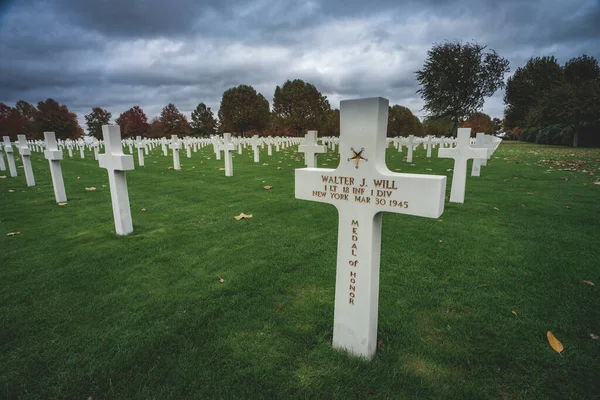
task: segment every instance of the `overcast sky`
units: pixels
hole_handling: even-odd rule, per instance
[[[510,61],[511,73],[533,56],[555,55],[561,63],[584,53],[600,58],[600,0],[418,0],[413,1],[315,0],[207,0],[46,0],[0,0],[0,101],[12,106],[19,98],[34,103],[52,97],[77,113],[84,128],[83,116],[96,106],[108,109],[115,119],[122,111],[139,104],[150,118],[159,114],[162,107],[171,102],[188,115],[199,102],[205,102],[216,114],[224,90],[240,84],[251,85],[271,102],[275,87],[290,79],[300,78],[315,85],[329,100],[332,106],[338,109],[340,99],[377,96],[387,97],[391,103],[407,106],[417,115],[424,116],[414,72],[422,67],[427,51],[434,43],[446,40],[476,41],[493,49]],[[503,117],[502,92],[485,102],[484,111],[494,117]]]

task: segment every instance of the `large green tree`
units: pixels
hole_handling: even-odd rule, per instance
[[[569,139],[573,147],[579,147],[579,136],[582,130],[590,126],[600,125],[600,70],[597,59],[585,56],[575,58],[566,63],[564,68],[565,80],[546,92],[529,113],[526,123],[528,128],[539,128],[538,132],[547,132],[543,128],[552,125],[556,127],[556,131],[565,139]],[[552,142],[552,137],[543,138]]]
[[[486,51],[486,47],[475,43],[446,42],[441,44],[435,44],[428,52],[423,68],[416,72],[417,78],[422,87],[416,93],[420,93],[425,103],[424,107],[432,116],[448,118],[453,122],[452,133],[456,135],[456,130],[460,122],[483,107],[485,97],[491,96],[499,89],[504,87],[504,74],[509,72],[509,62],[500,56],[493,50]]]
[[[326,122],[323,128],[319,132],[321,136],[327,136],[340,137],[340,109],[330,109],[327,113],[327,117]]]
[[[322,130],[327,121],[328,113],[331,108],[327,98],[318,91],[315,86],[300,79],[296,79],[292,81],[288,80],[281,87],[277,86],[274,93],[273,104],[273,111],[272,115],[277,125],[281,128],[285,128],[297,132],[300,136],[305,129]]]
[[[525,127],[528,114],[544,96],[551,89],[561,84],[564,80],[564,74],[563,70],[554,56],[547,57],[537,57],[529,59],[524,67],[518,67],[513,76],[508,79],[504,96],[505,110],[505,129],[511,129],[519,127]]]
[[[425,135],[442,136],[448,136],[452,134],[453,130],[453,121],[446,117],[440,117],[430,116],[425,118],[423,122],[423,126]]]
[[[110,123],[110,119],[112,114],[106,110],[99,107],[93,107],[90,114],[85,115],[86,124],[88,129],[88,134],[98,139],[103,139],[102,126]]]
[[[37,131],[33,138],[41,139],[44,132],[48,131],[55,132],[57,139],[68,139],[66,138],[77,139],[83,137],[84,133],[78,122],[76,114],[70,112],[66,106],[59,103],[55,100],[50,98],[38,103],[35,124]]]
[[[139,106],[135,106],[118,115],[120,116],[116,119],[116,123],[120,126],[122,137],[127,138],[139,136],[145,136],[149,130],[149,126],[146,114],[144,112]]]
[[[240,132],[243,137],[248,130],[263,130],[268,126],[270,119],[269,103],[262,94],[258,93],[252,86],[246,85],[241,85],[228,89],[223,94],[220,107],[218,114],[221,126],[220,127],[221,132]]]
[[[171,137],[173,135],[185,136],[189,134],[190,130],[188,121],[186,116],[181,113],[174,104],[170,103],[162,109],[160,116],[160,121],[163,127],[164,133],[167,137]]]
[[[407,135],[423,136],[424,132],[423,127],[419,119],[413,114],[411,110],[406,107],[398,105],[394,105],[389,108],[388,117],[388,125],[387,136],[391,137],[400,136],[409,136]]]
[[[203,103],[199,103],[195,110],[191,114],[191,123],[190,125],[192,133],[196,135],[209,136],[215,133],[217,124],[212,110]]]

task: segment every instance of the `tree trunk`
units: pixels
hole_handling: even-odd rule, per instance
[[[453,129],[451,133],[451,136],[455,138],[457,137],[458,122],[458,118],[456,116],[453,120]]]
[[[578,129],[575,129],[573,137],[573,144],[572,142],[573,147],[578,147],[578,146],[579,137],[578,139],[579,131]]]

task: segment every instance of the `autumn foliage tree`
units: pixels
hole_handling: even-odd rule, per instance
[[[33,138],[43,139],[43,132],[50,131],[55,132],[57,139],[77,139],[84,136],[84,132],[78,122],[76,114],[69,111],[67,107],[59,103],[53,99],[49,99],[39,102],[37,108],[35,124],[37,131]]]
[[[10,136],[11,140],[14,141],[17,139],[17,134],[24,133],[25,119],[19,112],[16,108],[8,106],[4,103],[0,103],[0,135],[5,136]]]
[[[35,106],[28,102],[23,100],[19,100],[15,105],[15,109],[20,113],[24,120],[24,126],[23,132],[29,137],[33,138],[38,131],[36,123],[38,116],[39,110]],[[40,134],[38,137],[42,136]]]
[[[191,121],[190,126],[192,134],[196,135],[205,136],[209,136],[215,133],[217,124],[212,111],[210,107],[208,107],[203,103],[199,103],[195,110],[191,114]]]
[[[102,129],[102,125],[106,125],[110,123],[111,113],[99,107],[94,107],[90,114],[85,115],[86,124],[88,129],[88,134],[98,139],[103,139]]]
[[[122,138],[127,138],[139,136],[144,136],[148,133],[149,126],[146,115],[142,109],[138,106],[135,106],[120,114],[116,121],[116,123],[120,126]]]
[[[272,115],[278,127],[295,131],[300,135],[306,129],[321,130],[327,122],[328,113],[331,108],[327,98],[318,91],[315,86],[300,79],[296,79],[292,81],[288,80],[281,87],[277,86],[274,93],[273,104],[273,111]]]
[[[256,92],[252,86],[244,85],[228,89],[224,92],[218,114],[221,125],[220,132],[240,132],[243,137],[248,130],[263,130],[268,126],[270,119],[270,115],[269,104],[262,94]]]
[[[188,121],[186,116],[181,113],[174,104],[170,103],[162,109],[160,116],[160,120],[166,137],[170,137],[173,135],[185,136],[189,135],[190,129]]]
[[[482,112],[477,112],[470,116],[461,124],[461,128],[471,128],[471,135],[474,136],[480,132],[489,134],[494,133],[494,127],[490,116]]]
[[[500,56],[493,50],[485,51],[486,47],[475,43],[447,42],[441,44],[436,44],[428,52],[427,58],[422,69],[416,72],[417,78],[422,87],[416,93],[420,93],[425,103],[424,107],[432,116],[447,118],[453,122],[452,133],[456,135],[456,129],[460,122],[483,107],[485,97],[492,96],[496,91],[504,86],[504,74],[509,72],[509,62]]]

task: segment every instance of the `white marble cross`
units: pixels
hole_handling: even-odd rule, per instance
[[[8,165],[11,177],[16,177],[17,175],[17,170],[14,158],[14,149],[10,141],[10,137],[8,136],[3,136],[4,149],[6,153]]]
[[[60,162],[63,158],[62,151],[59,150],[54,132],[44,132],[46,150],[44,151],[45,157],[49,162],[49,164],[56,202],[59,203],[66,202],[67,200],[61,166]]]
[[[432,150],[432,136],[430,135],[428,135],[426,143],[426,150],[427,148],[426,156],[427,158],[431,158]]]
[[[455,160],[451,188],[450,202],[460,203],[464,203],[464,199],[466,186],[467,164],[468,159],[486,158],[487,149],[473,148],[469,147],[470,139],[470,134],[471,128],[458,128],[456,148],[440,148],[438,154],[438,158],[452,158]]]
[[[306,135],[304,143],[298,146],[298,151],[304,153],[306,167],[311,168],[315,168],[317,165],[317,153],[326,153],[327,149],[325,145],[319,145],[317,141],[317,131],[313,130],[309,130]]]
[[[2,149],[3,149],[3,145],[1,141],[0,143],[0,171],[6,171],[6,165],[4,159],[4,155]]]
[[[258,135],[254,135],[251,140],[251,143],[254,154],[254,162],[256,163],[260,162],[259,149],[259,144],[258,140],[259,136]]]
[[[137,136],[135,145],[136,145],[138,157],[138,162],[139,166],[144,166],[144,143],[142,142],[142,138],[141,136]]]
[[[133,232],[133,228],[128,194],[128,190],[125,171],[134,169],[134,165],[133,156],[124,154],[121,143],[121,135],[119,125],[103,125],[102,128],[105,146],[105,153],[99,155],[99,166],[108,170],[109,183],[116,233],[119,235],[126,235]]]
[[[482,159],[476,158],[473,161],[472,165],[471,176],[475,177],[479,177],[480,175],[481,167],[482,163]],[[484,138],[485,134],[481,132],[476,133],[475,147],[478,148],[484,148]]]
[[[410,135],[408,136],[407,147],[407,161],[408,163],[412,163],[413,155],[414,139],[414,135]]]
[[[181,166],[180,162],[179,151],[181,147],[181,145],[176,134],[171,136],[171,141],[170,148],[172,149],[173,159],[173,168],[178,171],[181,170]]]
[[[31,151],[29,148],[27,141],[26,136],[22,134],[18,135],[17,134],[19,151],[22,161],[25,173],[27,185],[30,186],[35,186],[35,181],[31,161]]]
[[[233,176],[233,172],[232,153],[236,148],[235,144],[231,141],[231,133],[224,133],[224,143],[219,146],[224,153],[225,159],[225,176],[229,177]]]
[[[337,169],[303,168],[295,171],[295,198],[332,204],[338,209],[339,217],[333,343],[333,347],[345,349],[353,354],[371,359],[377,350],[377,329],[382,212],[389,212],[436,218],[443,213],[446,176],[393,173],[385,165],[386,137],[389,103],[385,98],[369,98],[340,102],[341,123],[339,149],[342,158]]]

